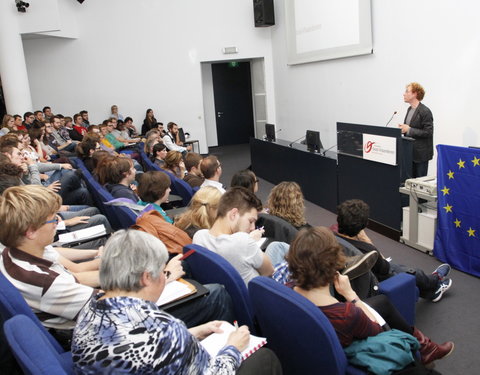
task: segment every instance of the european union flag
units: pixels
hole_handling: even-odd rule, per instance
[[[438,201],[438,226],[435,239],[434,254],[437,258],[452,265],[458,269],[480,277],[480,150],[454,146],[438,145],[437,179]]]

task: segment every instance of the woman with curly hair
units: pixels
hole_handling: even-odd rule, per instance
[[[186,168],[183,160],[182,153],[178,151],[169,151],[166,156],[164,160],[165,163],[163,169],[164,169],[170,172],[180,179],[184,179]]]
[[[191,200],[188,209],[177,218],[174,225],[176,226],[184,231],[192,238],[197,231],[201,229],[210,229],[216,219],[218,204],[222,195],[222,194],[216,187],[206,186],[197,191]]]
[[[286,181],[277,185],[272,189],[268,198],[267,206],[270,214],[281,218],[292,224],[295,228],[300,229],[304,227],[310,227],[305,218],[305,212],[304,197],[301,188],[296,182]]]
[[[435,360],[443,358],[452,352],[454,348],[453,342],[447,342],[440,345],[433,342],[416,328],[409,325],[385,295],[379,295],[361,300],[352,288],[347,276],[341,275],[338,271],[344,267],[345,259],[341,246],[337,242],[330,229],[323,227],[311,227],[300,232],[292,243],[289,252],[286,257],[292,277],[296,285],[294,290],[315,304],[325,315],[330,321],[343,347],[349,346],[354,341],[377,335],[391,327],[412,335],[419,341],[422,364],[427,364]],[[331,294],[331,284],[339,294],[344,298],[345,302],[341,302]],[[380,316],[386,321],[382,327]]]

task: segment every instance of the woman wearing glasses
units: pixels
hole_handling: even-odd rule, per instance
[[[162,242],[153,236],[139,231],[129,230],[116,232],[107,243],[103,257],[100,272],[101,287],[105,292],[94,297],[79,315],[72,343],[72,352],[75,373],[109,373],[113,369],[119,373],[148,374],[235,374],[241,363],[240,351],[247,347],[249,340],[249,331],[245,325],[230,334],[224,347],[213,358],[204,350],[199,341],[214,332],[220,332],[218,320],[188,329],[184,323],[159,308],[156,304],[166,284],[165,264],[168,259],[168,253]],[[253,371],[248,374],[261,373]]]

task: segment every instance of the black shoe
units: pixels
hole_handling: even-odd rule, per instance
[[[347,275],[351,281],[352,280],[361,276],[370,271],[376,262],[378,257],[378,251],[372,251],[365,254],[355,256],[347,258],[347,261],[345,267],[341,272],[343,275]]]

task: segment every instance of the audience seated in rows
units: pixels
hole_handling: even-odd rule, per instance
[[[0,270],[20,291],[34,311],[38,313],[45,326],[62,329],[72,329],[77,314],[94,292],[93,288],[80,284],[80,280],[90,285],[98,279],[98,274],[84,269],[86,273],[77,278],[64,268],[65,263],[56,250],[49,245],[53,242],[58,220],[57,212],[61,206],[61,198],[46,188],[39,186],[21,186],[7,189],[0,199],[0,218],[5,225],[0,226],[0,240],[6,247],[0,260]],[[215,319],[232,320],[232,303],[224,288],[216,284],[205,285],[210,293],[204,298],[193,300],[171,309],[171,313],[190,327]],[[178,255],[166,265],[169,272],[168,282],[175,280],[184,274]],[[64,254],[74,259],[78,257],[67,250]],[[31,277],[24,270],[39,273],[35,277]],[[78,267],[90,267],[88,262]],[[94,260],[92,264],[98,264],[99,260]]]
[[[157,239],[148,234],[132,230],[118,232],[107,242],[100,272],[101,286],[104,292],[92,298],[80,314],[73,338],[72,349],[75,371],[80,373],[95,372],[103,372],[106,366],[130,373],[151,373],[166,372],[233,374],[260,374],[281,373],[278,359],[270,351],[268,357],[263,358],[260,351],[252,355],[246,362],[258,362],[255,367],[250,365],[248,371],[242,371],[241,362],[241,351],[247,347],[249,340],[249,328],[244,325],[230,335],[225,345],[213,360],[198,341],[215,332],[220,332],[220,321],[209,322],[189,329],[182,322],[160,309],[156,304],[166,284],[164,269],[168,256],[164,245]],[[267,369],[273,361],[275,372]]]
[[[42,163],[37,163],[27,156],[25,156],[16,146],[4,144],[4,136],[0,142],[0,152],[9,157],[11,163],[23,168],[24,172],[21,180],[26,184],[32,184],[49,186],[52,189],[60,194],[64,200],[66,204],[77,204],[92,205],[92,200],[90,194],[81,184],[80,178],[76,173],[72,171],[72,167],[70,164]],[[20,147],[20,141],[16,145]]]
[[[84,229],[98,225],[103,225],[107,234],[111,233],[112,230],[108,219],[95,207],[80,205],[62,205],[58,211],[59,222],[63,222],[65,229],[62,231],[69,232]],[[23,184],[19,176],[24,172],[21,168],[9,162],[9,159],[4,155],[0,153],[0,196],[8,187],[19,186]],[[100,238],[89,241],[73,246],[73,247],[82,249],[97,248],[105,243],[105,238]]]
[[[287,258],[296,285],[293,289],[318,306],[331,322],[339,338],[341,344],[345,347],[350,345],[353,341],[377,335],[390,328],[397,329],[415,337],[420,344],[421,363],[426,364],[449,355],[455,349],[452,341],[440,345],[433,342],[415,327],[411,327],[390,302],[386,296],[380,295],[362,301],[351,288],[348,277],[337,273],[343,267],[345,260],[342,250],[331,231],[324,227],[303,229],[292,243]],[[370,306],[384,318],[389,327],[380,326],[378,318],[367,308],[366,303]],[[341,302],[331,294],[331,285],[347,302]]]
[[[274,241],[263,254],[256,240],[260,239],[262,232],[254,227],[262,203],[253,195],[258,190],[258,180],[253,172],[244,170],[235,174],[230,185],[233,187],[224,195],[225,190],[219,181],[222,172],[221,163],[212,155],[202,159],[201,155],[190,152],[178,140],[178,126],[174,123],[168,123],[168,133],[161,138],[158,124],[152,113],[146,116],[155,123],[149,128],[152,143],[147,140],[144,147],[161,161],[167,143],[172,149],[172,174],[185,179],[192,187],[204,186],[194,195],[186,212],[174,222],[160,206],[169,198],[170,177],[159,171],[145,173],[139,180],[138,192],[140,201],[131,185],[135,179],[134,160],[123,156],[105,156],[106,151],[97,151],[99,145],[113,155],[117,155],[113,149],[121,149],[129,143],[137,142],[130,118],[128,127],[121,122],[118,127],[117,118],[107,120],[101,128],[88,123],[88,112],[74,115],[75,125],[72,128],[71,119],[51,113],[47,116],[37,111],[32,116],[27,112],[22,127],[30,129],[29,134],[18,132],[18,120],[10,116],[4,126],[12,133],[0,139],[0,187],[3,189],[20,184],[19,176],[25,179],[26,182],[40,178],[40,171],[48,172],[44,185],[50,184],[50,190],[35,186],[16,187],[19,188],[41,188],[49,200],[57,189],[64,196],[64,175],[74,175],[80,181],[69,163],[59,163],[65,159],[57,159],[56,163],[45,163],[46,160],[72,154],[66,151],[76,149],[78,155],[93,170],[94,160],[102,159],[97,165],[97,178],[115,197],[124,197],[153,209],[141,216],[134,227],[138,232],[149,232],[164,242],[170,254],[181,253],[183,246],[193,241],[225,257],[239,272],[246,284],[256,275],[272,275],[274,265],[289,257],[289,245]],[[104,220],[108,232],[111,230],[107,220],[95,207],[60,206],[44,219],[38,219],[38,213],[29,213],[37,216],[22,238],[37,241],[40,238],[38,246],[30,244],[22,250],[8,245],[0,263],[3,272],[5,255],[13,259],[12,254],[36,248],[36,253],[41,258],[49,259],[53,270],[61,267],[77,277],[73,281],[61,272],[58,277],[91,289],[88,298],[79,300],[86,302],[94,291],[91,287],[99,286],[98,271],[100,260],[87,261],[101,254],[98,250],[85,250],[82,257],[75,250],[54,249],[48,246],[53,241],[55,223],[63,220],[70,231]],[[216,285],[206,286],[211,291],[204,304],[189,303],[171,313],[184,320],[188,327],[213,319],[233,320],[231,302],[223,287]],[[309,226],[305,218],[303,195],[297,183],[284,182],[273,188],[267,205],[271,213],[293,224],[298,229]],[[418,284],[418,278],[435,279],[435,289],[428,288],[429,299],[439,300],[452,282],[446,277],[450,266],[442,265],[432,276],[417,271],[417,284],[422,292],[422,286]],[[415,334],[423,341],[422,359],[427,362],[447,355],[454,348],[450,342],[438,347],[420,333]],[[376,266],[386,261],[371,243],[362,228],[355,236],[338,229],[341,237],[358,248],[355,242],[364,242],[374,248],[370,251],[380,254]],[[168,266],[173,275],[168,282],[184,273],[178,256],[174,257]],[[64,322],[70,329],[74,316],[49,317],[53,322]],[[73,314],[71,308],[78,310],[77,296],[67,293],[75,302],[66,309]],[[21,149],[8,145],[10,135],[21,141],[15,145]],[[389,300],[380,302],[390,314]],[[79,135],[79,143],[72,141],[71,135]],[[55,296],[63,304],[66,295]],[[60,177],[62,186],[53,182]],[[43,208],[58,204],[51,202]],[[394,274],[393,267],[387,277]],[[46,306],[57,312],[56,307]],[[50,118],[51,123],[41,118]],[[91,303],[100,303],[92,298]],[[77,264],[77,260],[88,260]],[[20,155],[13,151],[17,148]],[[68,288],[77,289],[69,284]]]

